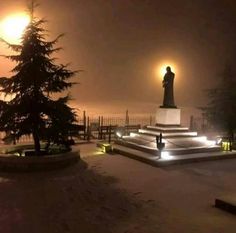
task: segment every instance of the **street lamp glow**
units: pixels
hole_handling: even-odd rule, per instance
[[[23,33],[30,21],[30,16],[24,13],[19,13],[17,14],[11,15],[7,17],[0,22],[0,38],[2,38],[8,42],[8,43],[17,44],[19,43]]]

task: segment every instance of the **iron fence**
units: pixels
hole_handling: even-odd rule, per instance
[[[91,117],[86,115],[86,112],[84,112],[83,115],[77,118],[78,123],[81,127],[81,129],[78,133],[78,138],[84,140],[89,140],[92,138],[96,139],[100,139],[108,134],[109,128],[105,129],[110,126],[112,129],[112,136],[114,139],[114,127],[127,127],[126,129],[133,126],[133,129],[138,129],[138,127],[143,127],[147,125],[155,125],[155,117],[152,115],[141,115],[143,116],[135,115],[129,115],[127,111],[124,117],[108,116],[96,116]],[[194,131],[203,132],[211,129],[211,126],[204,117],[199,117],[191,116],[190,121],[189,128]],[[33,142],[32,136],[23,136],[15,143],[29,143]],[[0,138],[3,139],[6,133],[0,132]],[[1,141],[2,145],[5,142]],[[100,131],[103,130],[103,132]],[[101,135],[102,132],[102,137]]]
[[[78,132],[79,139],[85,140],[89,140],[91,138],[97,139],[101,139],[101,130],[102,128],[112,126],[114,129],[114,126],[118,127],[133,126],[142,127],[146,125],[153,125],[154,123],[154,117],[149,115],[146,116],[128,115],[128,111],[124,117],[104,116],[96,116],[91,117],[86,115],[85,111],[81,117],[80,115],[77,119],[77,123],[81,126],[82,131]],[[30,135],[25,135],[27,136],[23,136],[18,140],[16,140],[16,143],[29,143],[33,142],[33,137]],[[4,144],[3,138],[5,137],[5,133],[4,132],[0,132],[0,143]],[[105,137],[106,133],[103,132],[103,136]],[[114,135],[111,136],[114,138]]]

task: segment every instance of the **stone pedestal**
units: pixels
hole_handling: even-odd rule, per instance
[[[161,125],[171,126],[176,125],[180,125],[181,123],[181,113],[180,109],[176,108],[160,108],[157,110],[156,117],[156,124]]]

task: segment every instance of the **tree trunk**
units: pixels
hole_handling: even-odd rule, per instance
[[[45,147],[45,150],[47,154],[49,153],[49,149],[51,141],[48,139]]]
[[[39,137],[37,133],[37,132],[34,131],[33,133],[33,137],[35,150],[35,155],[40,155],[40,142]]]

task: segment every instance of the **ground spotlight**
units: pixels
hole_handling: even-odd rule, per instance
[[[162,151],[161,154],[161,159],[168,160],[174,159],[172,158],[174,157],[170,155],[169,152],[165,151]]]
[[[122,138],[123,135],[122,134],[119,130],[118,132],[117,130],[116,135],[118,138]]]
[[[216,143],[216,145],[221,145],[222,141],[222,137],[217,137],[215,141]]]
[[[124,127],[118,127],[115,132],[115,134],[118,139],[122,139],[126,132]]]

